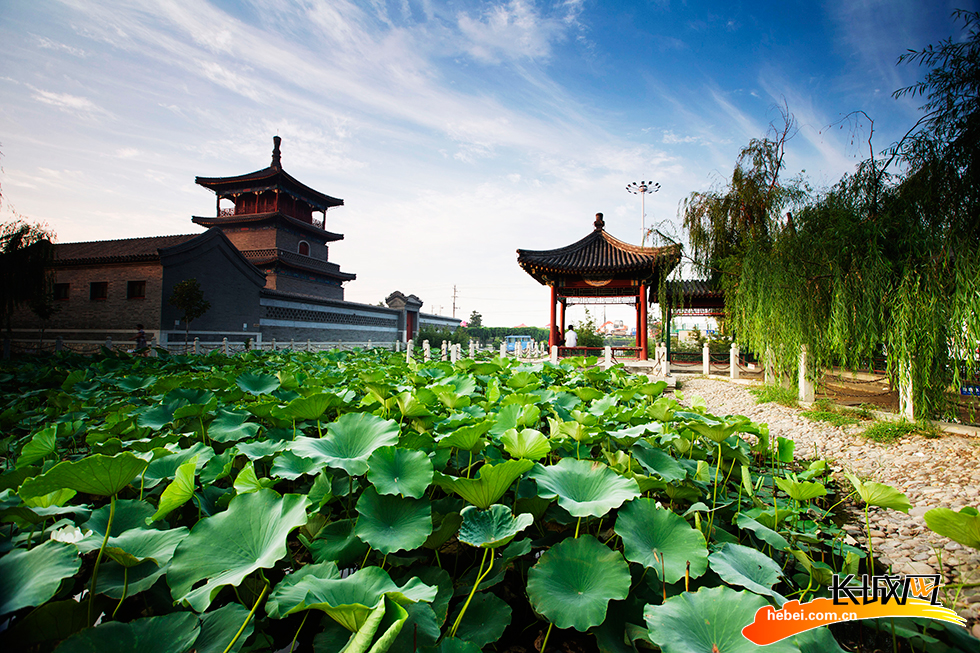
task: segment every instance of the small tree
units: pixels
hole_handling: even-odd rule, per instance
[[[482,315],[475,310],[472,311],[468,321],[468,327],[473,328],[477,328],[482,327]]]
[[[0,225],[0,322],[6,327],[6,336],[4,342],[4,357],[9,356],[9,343],[11,335],[11,317],[17,307],[34,301],[45,294],[49,285],[48,272],[50,262],[53,256],[53,233],[43,225],[18,220]]]
[[[196,278],[188,278],[176,284],[170,297],[168,303],[183,313],[181,318],[185,324],[185,347],[189,339],[189,323],[205,314],[210,307],[210,302],[204,299],[204,294]]]
[[[582,321],[578,322],[575,328],[577,339],[577,346],[582,347],[602,347],[605,343],[604,337],[597,332],[598,327],[595,320],[589,311],[586,310],[585,317]]]

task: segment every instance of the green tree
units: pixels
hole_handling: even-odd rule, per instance
[[[0,225],[0,319],[6,328],[4,347],[4,356],[9,357],[9,343],[11,335],[11,318],[16,308],[37,301],[49,292],[50,280],[49,273],[53,252],[54,233],[44,225],[17,220]]]
[[[586,310],[584,319],[578,322],[575,327],[577,342],[577,346],[582,347],[602,347],[605,343],[604,337],[597,332],[598,326],[595,319],[587,309]]]
[[[183,313],[181,318],[185,324],[185,346],[189,339],[189,326],[192,321],[204,315],[210,309],[210,302],[205,300],[203,292],[196,278],[190,278],[179,282],[175,285],[168,303]]]
[[[477,328],[482,327],[482,315],[475,310],[472,311],[468,321],[468,326],[471,328]]]

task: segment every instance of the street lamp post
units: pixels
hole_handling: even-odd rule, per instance
[[[632,182],[625,187],[631,193],[641,195],[641,246],[645,246],[645,240],[647,235],[647,231],[645,225],[645,194],[656,192],[660,189],[660,184],[652,181],[643,181],[639,182]]]

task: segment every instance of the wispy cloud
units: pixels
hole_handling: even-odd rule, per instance
[[[510,59],[547,59],[550,55],[553,42],[566,39],[568,28],[574,25],[576,17],[581,10],[581,2],[566,2],[561,6],[562,12],[554,17],[543,17],[534,5],[524,0],[510,0],[507,4],[488,7],[481,16],[473,17],[462,11],[457,18],[459,30],[467,40],[463,46],[470,55],[483,62],[494,63]]]
[[[68,93],[60,93],[48,91],[30,86],[33,98],[38,101],[55,107],[66,112],[80,117],[111,116],[112,114],[85,97],[73,95]]]
[[[88,55],[85,50],[52,40],[50,38],[33,35],[35,37],[37,45],[43,49],[48,49],[66,52],[71,55],[77,57],[84,57]]]

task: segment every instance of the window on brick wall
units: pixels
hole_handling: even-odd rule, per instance
[[[106,300],[108,293],[108,282],[90,282],[90,300]]]
[[[70,284],[66,283],[55,283],[53,287],[53,298],[58,301],[67,301],[69,298],[69,294]]]
[[[298,252],[300,255],[309,256],[310,252],[310,246],[308,242],[304,241],[300,241],[298,248]]]
[[[146,292],[146,282],[142,280],[140,281],[127,281],[127,299],[141,299],[145,298]]]

